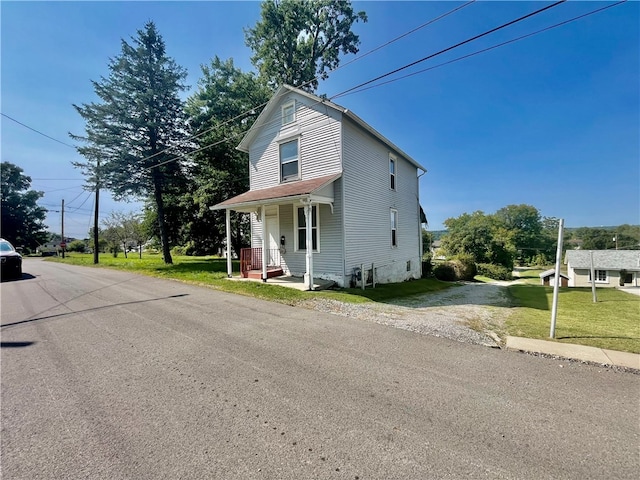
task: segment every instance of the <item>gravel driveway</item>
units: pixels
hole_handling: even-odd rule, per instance
[[[443,337],[463,342],[491,346],[499,346],[500,341],[494,331],[500,331],[509,314],[507,293],[504,285],[483,283],[463,283],[439,292],[421,294],[394,300],[390,303],[374,303],[354,304],[319,298],[306,301],[301,306],[321,311],[391,326],[425,334]]]

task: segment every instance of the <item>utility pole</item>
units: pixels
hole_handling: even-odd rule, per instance
[[[64,260],[65,256],[65,248],[66,246],[64,234],[64,199],[62,199],[61,208],[61,240],[60,245],[62,252],[62,257]]]
[[[595,279],[595,271],[593,257],[593,251],[590,251],[590,274],[592,291],[593,303],[597,302],[596,288]]]
[[[100,189],[99,174],[99,169],[100,163],[99,158],[96,162],[96,167],[95,206],[94,218],[93,235],[93,263],[98,265],[99,261],[99,236],[98,231],[99,213],[99,193]]]
[[[558,238],[558,242],[556,256],[556,260],[554,280],[553,302],[552,307],[552,311],[550,333],[550,338],[555,338],[555,332],[557,312],[558,294],[560,279],[560,270],[563,247],[563,231],[564,219],[559,220]]]

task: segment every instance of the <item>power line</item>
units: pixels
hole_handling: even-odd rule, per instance
[[[11,117],[10,116],[0,112],[0,115],[7,118],[20,125],[39,134],[56,142],[66,146],[75,150],[77,148],[74,146],[59,140],[44,133],[21,122]]]
[[[627,0],[621,0],[621,1],[608,5],[550,26],[538,30],[492,46],[456,58],[412,73],[408,74],[383,82],[365,87],[339,96],[345,96],[358,93],[388,84],[413,76],[474,56],[518,41],[544,32],[594,14],[627,2]]]
[[[507,27],[548,10],[566,2],[566,0],[559,0],[559,1],[501,25],[469,38],[452,46],[446,48],[410,63],[353,87],[331,97],[332,100],[352,91],[399,72],[454,49],[483,37]]]
[[[419,30],[440,20],[474,3],[477,0],[469,0],[469,1],[442,14],[370,50],[343,64],[329,71],[332,73],[366,57],[375,52],[393,43],[414,33]],[[233,117],[211,127],[195,135],[189,137],[184,140],[184,142],[194,140],[216,129],[236,120],[251,114],[269,103],[268,101],[251,108]],[[142,158],[140,162],[148,160],[167,152],[175,147],[171,146],[149,156]],[[302,88],[312,83],[312,82],[321,79],[317,76],[312,79],[302,84],[297,88]],[[167,161],[149,168],[154,168],[170,162]],[[176,158],[184,158],[184,155]]]
[[[565,2],[567,0],[562,0],[526,15],[452,46],[428,56],[422,59],[371,80],[332,96],[331,99],[360,92],[395,81],[467,58],[517,41],[534,35],[566,24],[613,7],[626,2],[628,0],[623,0],[615,3],[569,19],[539,30],[516,38],[443,63],[414,73],[365,88],[360,88],[366,85],[416,64],[457,47],[518,22]],[[169,159],[155,166],[161,166],[207,149],[246,134],[248,132],[238,132],[214,143],[203,146],[187,154]],[[326,101],[322,99],[307,107],[309,108]],[[266,123],[265,126],[279,122],[281,120],[277,119]],[[320,118],[308,124],[310,125],[326,119]]]
[[[330,100],[334,99],[356,90],[364,86],[410,67],[463,45],[471,42],[533,16],[541,13],[563,3],[567,0],[561,0],[559,1],[496,27],[430,55],[368,81],[346,90],[331,97]],[[187,154],[172,158],[148,168],[155,168],[183,158],[228,141],[234,138],[247,133],[248,132],[242,132],[227,137],[219,141],[201,147]],[[324,99],[315,103],[317,104],[323,103]],[[276,120],[264,124],[276,123]],[[465,7],[469,2],[463,5]],[[444,18],[442,16],[437,18]]]

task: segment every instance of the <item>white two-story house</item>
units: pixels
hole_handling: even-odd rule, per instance
[[[426,221],[419,202],[419,176],[426,171],[424,167],[350,111],[327,100],[284,84],[279,88],[236,148],[249,154],[250,190],[210,208],[217,210],[226,209],[228,246],[230,210],[251,213],[251,247],[240,252],[242,276],[256,275],[265,281],[272,276],[281,274],[304,277],[305,285],[313,289],[313,277],[333,281],[341,287],[360,285],[362,280],[383,283],[397,282],[421,277],[421,224]],[[228,274],[232,276],[231,255],[227,254]]]

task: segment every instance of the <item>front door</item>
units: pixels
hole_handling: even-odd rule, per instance
[[[279,222],[278,207],[276,206],[267,209],[265,213],[266,219],[266,223],[268,254],[267,253],[268,266],[280,266],[279,245]]]

